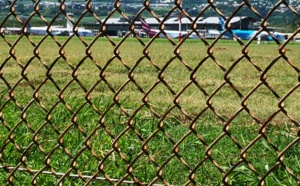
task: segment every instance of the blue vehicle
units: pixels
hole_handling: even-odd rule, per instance
[[[231,30],[239,39],[244,40],[248,40],[252,38],[256,35],[258,31],[254,30]],[[224,35],[230,37],[230,38],[234,38],[234,36],[230,32],[225,29],[225,22],[223,18],[221,17],[219,17],[220,24],[222,29],[221,33],[224,33]],[[274,38],[265,31],[261,31],[257,36],[257,40],[259,38],[262,40],[272,41],[273,39]],[[286,35],[282,33],[271,31],[273,32],[271,32],[274,37],[275,38],[280,41],[284,41],[286,39]]]

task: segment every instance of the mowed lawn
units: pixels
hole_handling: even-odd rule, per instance
[[[62,177],[61,182],[67,185],[90,183],[99,184],[110,184],[100,179],[105,177],[113,179],[136,180],[146,183],[181,185],[189,182],[207,185],[219,184],[223,181],[233,185],[257,184],[262,178],[267,185],[282,184],[296,184],[300,174],[299,147],[299,123],[300,119],[299,90],[299,44],[295,42],[287,43],[284,55],[280,53],[278,45],[274,42],[258,44],[254,42],[247,47],[248,54],[243,54],[243,47],[236,41],[221,40],[212,46],[213,40],[208,40],[209,47],[200,40],[187,40],[178,47],[165,39],[145,39],[128,38],[123,41],[121,38],[83,38],[84,42],[75,37],[68,42],[66,37],[58,37],[56,42],[50,37],[42,41],[42,37],[31,37],[31,42],[24,37],[16,43],[18,37],[8,35],[5,40],[0,38],[0,78],[0,161],[2,166],[28,168],[32,171],[16,171],[10,176],[4,168],[0,168],[0,180],[3,185],[11,179],[14,184],[35,182],[46,185],[57,183],[61,176],[55,177],[54,172],[65,174],[86,175],[86,178]],[[92,181],[88,175],[100,178]],[[39,174],[38,171],[44,171],[50,174]]]

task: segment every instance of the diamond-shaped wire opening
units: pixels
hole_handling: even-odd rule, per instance
[[[112,142],[113,140],[110,135],[107,134],[103,128],[99,128],[98,130],[93,130],[95,131],[91,136],[89,139],[89,141],[91,149],[95,155],[96,156],[100,159],[103,159],[108,153],[111,150],[112,146]]]
[[[131,130],[130,129],[125,132],[125,129],[123,135],[116,141],[118,144],[118,148],[125,157],[127,162],[130,163],[132,160],[133,162],[134,157],[136,157],[141,150],[139,147],[143,144],[142,143],[139,139],[137,135]]]
[[[32,37],[32,39],[36,45],[36,47],[32,47],[32,53],[37,55],[40,59],[39,59],[41,64],[45,64],[44,65],[49,67],[55,60],[59,54],[60,47],[65,39],[59,38],[57,38],[57,42],[52,39],[48,38],[42,41],[37,42],[39,37]],[[38,50],[35,50],[36,49]],[[38,52],[35,52],[36,51]]]
[[[201,41],[197,40],[186,40],[180,47],[180,56],[187,64],[191,69],[192,70],[196,68],[200,61],[206,57],[207,55],[207,49],[206,47]]]
[[[114,104],[113,106],[108,109],[102,117],[104,118],[104,123],[103,123],[109,130],[114,137],[114,140],[127,126],[128,119],[124,113],[120,108],[120,107]]]
[[[64,88],[63,87],[67,85],[68,82],[72,81],[72,68],[65,60],[61,58],[57,58],[52,64],[50,69],[48,71],[49,74],[51,74],[52,82],[55,86],[57,86],[60,90]],[[61,77],[63,78],[56,78],[58,77],[62,76]],[[57,92],[58,94],[58,91]]]
[[[37,132],[36,130],[36,134],[34,137],[35,142],[39,145],[39,147],[40,149],[41,147],[45,154],[51,153],[50,152],[56,147],[57,143],[57,140],[56,140],[59,136],[56,131],[57,131],[55,126],[52,122],[50,125],[50,122],[45,122]]]
[[[153,136],[151,138],[147,144],[149,150],[148,151],[155,160],[161,166],[163,162],[165,162],[172,153],[173,146],[172,145],[165,133],[161,131],[159,131]]]
[[[77,67],[81,61],[85,56],[86,58],[86,47],[82,42],[81,40],[75,37],[74,37],[69,40],[63,41],[66,43],[63,49],[64,51],[63,55],[71,66]]]
[[[187,114],[188,115],[193,118],[203,109],[206,107],[206,101],[207,97],[205,96],[200,88],[193,83],[186,87],[186,89],[182,91],[184,92],[180,92],[179,98],[180,102],[179,103],[180,107],[182,107]]]
[[[71,157],[67,154],[65,150],[62,149],[62,147],[57,148],[53,149],[53,151],[48,155],[46,160],[47,164],[47,169],[48,171],[52,169],[54,171],[62,173],[66,173],[70,168],[73,157]]]
[[[287,185],[297,185],[298,181],[299,180],[295,180],[294,177],[289,174],[288,171],[286,171],[284,166],[280,165],[278,166],[277,166],[275,170],[270,173],[265,179],[264,181],[268,183],[273,184],[283,183]],[[268,168],[270,167],[266,167],[266,170],[270,169]],[[299,171],[298,172],[299,174]]]
[[[227,75],[227,78],[230,78],[230,82],[232,82],[233,86],[237,88],[243,95],[245,95],[260,81],[260,77],[262,70],[260,69],[261,63],[263,63],[266,61],[262,61],[262,58],[258,58],[259,54],[256,54],[257,52],[257,48],[255,52],[251,50],[249,54],[248,54],[251,59],[250,61],[247,56],[241,54],[235,54],[234,50],[230,49],[231,50],[221,55],[225,56],[225,60],[223,56],[222,59],[223,57],[222,61],[218,55],[218,58],[222,63],[228,71],[226,75]],[[225,47],[224,50],[228,50]],[[255,53],[255,55],[252,55],[252,53]]]
[[[55,175],[45,174],[38,174],[38,175],[35,180],[32,180],[31,183],[36,183],[37,185],[42,184],[52,185],[57,184],[57,177]]]
[[[2,66],[6,58],[7,59],[9,57],[7,53],[7,51],[10,51],[10,46],[8,45],[12,43],[8,42],[10,43],[5,42],[5,40],[1,38],[0,41],[1,48],[0,51],[0,59],[2,63],[1,66]]]
[[[131,113],[137,109],[142,103],[142,99],[144,95],[144,94],[140,92],[138,88],[131,82],[130,82],[126,84],[126,85],[117,95],[119,100],[117,101],[128,111],[126,112]]]
[[[25,171],[17,171],[8,179],[12,179],[14,183],[15,182],[21,184],[26,184],[30,185],[31,183],[31,177],[32,177],[30,173]],[[18,181],[21,180],[22,180],[22,182]]]
[[[267,140],[263,138],[259,138],[246,152],[246,156],[245,160],[251,164],[255,171],[257,171],[261,178],[266,171],[265,168],[267,166],[273,165],[277,162],[276,157],[277,156],[276,152],[271,146],[271,144],[266,141]],[[258,158],[262,161],[253,161]],[[256,153],[258,151],[261,153]],[[250,168],[249,165],[248,168]]]
[[[229,130],[230,134],[237,142],[243,149],[253,140],[257,137],[258,133],[259,126],[261,123],[262,121],[259,121],[260,123],[256,123],[259,122],[250,115],[246,112],[248,111],[242,110],[244,111],[239,112],[237,116],[234,117],[232,121],[228,124],[230,128]]]
[[[176,93],[178,93],[183,86],[189,81],[190,75],[191,74],[189,70],[190,69],[187,69],[181,61],[175,58],[176,59],[170,59],[170,61],[168,61],[169,64],[166,63],[164,68],[165,68],[163,72],[163,80],[169,85],[170,89],[174,91]],[[178,81],[177,78],[180,78],[181,81]],[[179,69],[181,70],[178,70]]]
[[[179,152],[178,154],[182,157],[192,170],[193,169],[196,168],[195,167],[199,162],[200,161],[205,158],[206,155],[205,154],[206,149],[205,147],[199,139],[194,133],[190,133],[182,142],[181,140],[178,147],[180,151]],[[198,154],[195,156],[191,155],[195,153]],[[179,141],[177,142],[178,144],[179,142]],[[179,137],[178,135],[177,138]]]
[[[227,84],[221,88],[212,98],[212,105],[216,111],[216,112],[225,117],[228,118],[240,109],[241,98],[239,96],[235,90],[229,85]]]
[[[128,75],[129,69],[125,68],[127,67],[123,65],[122,62],[115,58],[111,62],[107,64],[107,69],[106,67],[104,71],[105,73],[105,77],[104,77],[108,84],[109,83],[111,85],[115,92],[123,85],[125,84],[128,79]]]
[[[103,68],[105,65],[114,54],[114,49],[115,47],[109,42],[107,38],[103,37],[101,37],[97,39],[97,42],[96,42],[91,46],[92,56],[95,60],[98,65]]]
[[[91,152],[87,149],[86,148],[83,152],[76,154],[79,156],[72,162],[76,162],[76,167],[78,170],[80,172],[85,175],[91,175],[97,171],[98,169],[98,160],[94,157],[93,156]]]
[[[298,126],[300,121],[299,112],[299,108],[300,108],[298,104],[297,105],[297,101],[299,97],[299,87],[292,92],[291,93],[287,98],[283,100],[284,105],[284,109],[285,109],[287,113],[286,114],[298,123],[298,125],[292,124],[294,125],[293,128],[297,127]],[[290,93],[291,89],[289,92]]]
[[[157,168],[153,162],[150,159],[147,155],[142,155],[133,165],[133,175],[138,178],[141,182],[148,183],[149,183],[156,178]]]
[[[61,182],[64,186],[66,183],[66,185],[70,184],[83,185],[87,179],[85,179],[83,180],[78,177],[64,177],[62,181]],[[76,174],[76,172],[72,172],[69,174]]]
[[[157,41],[152,43],[151,44],[151,45],[147,47],[147,49],[149,52],[149,56],[156,65],[161,69],[165,66],[168,61],[174,56],[174,51],[175,49],[173,45],[164,39],[157,39]],[[163,47],[164,48],[164,52],[162,54],[160,51],[161,49],[159,48]]]
[[[226,182],[231,185],[240,184],[256,184],[258,181],[259,180],[255,174],[243,163],[239,165],[228,175]]]
[[[31,85],[27,80],[22,79],[22,80],[17,83],[13,91],[14,95],[14,97],[18,103],[22,107],[24,107],[29,104],[30,100],[31,100],[30,95],[33,95],[34,93],[33,87]]]
[[[18,104],[17,104],[10,99],[11,100],[7,100],[6,105],[3,107],[2,112],[2,117],[5,122],[7,130],[5,131],[12,131],[14,127],[20,120],[21,110]],[[7,137],[9,137],[9,133],[10,132],[6,133]]]
[[[72,114],[66,105],[60,102],[58,102],[58,103],[54,105],[48,113],[47,118],[51,123],[53,128],[59,132],[59,134],[66,128],[71,121],[72,115]]]
[[[134,80],[137,84],[143,91],[144,92],[148,91],[158,80],[157,75],[159,72],[160,71],[156,68],[155,64],[151,63],[147,58],[143,58],[141,61],[137,62],[135,68],[134,66],[133,73],[134,77],[133,78]]]
[[[76,122],[86,135],[87,135],[93,132],[93,131],[96,127],[98,124],[99,116],[95,110],[88,104],[83,105],[85,106],[81,105],[82,107],[76,111],[76,117],[77,121]],[[71,118],[70,119],[71,121]]]
[[[161,113],[165,113],[169,108],[173,106],[174,95],[172,95],[167,87],[161,83],[160,83],[153,88],[155,89],[151,89],[151,91],[147,96],[149,104],[150,104],[155,112]]]
[[[119,178],[125,175],[126,173],[127,164],[124,161],[119,155],[116,151],[113,151],[103,164],[104,165],[104,169],[103,170],[109,177],[114,178]]]
[[[197,83],[202,87],[203,87],[204,91],[209,95],[215,90],[217,89],[217,87],[221,85],[224,81],[224,72],[220,68],[213,60],[209,59],[207,59],[207,60],[199,62],[199,66],[195,72],[195,75]]]
[[[68,149],[70,154],[71,154],[74,158],[77,154],[84,146],[85,133],[82,131],[81,131],[74,123],[70,125],[71,127],[67,126],[69,127],[63,132],[65,132],[62,136],[62,137],[64,141],[63,145]]]
[[[27,164],[30,169],[35,170],[39,170],[44,167],[44,160],[46,155],[35,145],[31,145],[26,147],[26,152],[22,157],[22,158],[26,158],[24,162]]]
[[[247,107],[254,116],[255,116],[262,121],[269,117],[278,110],[278,104],[279,100],[276,97],[265,85],[261,85],[253,92],[247,100],[248,105],[247,106]],[[254,99],[255,96],[255,101]]]
[[[80,65],[79,63],[76,67],[76,80],[78,80],[78,84],[86,91],[92,88],[100,78],[99,77],[99,68],[96,66],[95,66],[94,62],[89,59],[90,58],[86,58],[84,59],[80,59]]]
[[[288,91],[294,87],[298,82],[298,75],[297,71],[293,69],[293,67],[288,64],[285,60],[281,59],[280,59],[266,72],[267,80],[267,81],[269,84],[280,97],[281,97],[289,92]]]
[[[177,185],[184,182],[188,179],[189,171],[175,155],[163,168],[162,171],[162,176],[170,183]],[[174,175],[173,172],[174,170],[180,172],[181,174]]]
[[[231,166],[239,161],[240,148],[239,147],[236,143],[233,142],[231,138],[234,137],[227,134],[226,134],[215,144],[212,146],[211,151],[212,151],[211,158],[217,162],[222,168],[227,169],[231,168]],[[226,150],[222,149],[226,146]]]
[[[31,103],[33,104],[28,104],[28,105],[27,109],[22,112],[26,115],[26,122],[29,126],[30,125],[31,130],[35,131],[39,129],[43,124],[44,122],[40,119],[38,118],[45,118],[46,114],[45,110],[39,104],[35,102]]]
[[[222,182],[220,181],[222,178],[222,174],[219,170],[211,161],[206,159],[207,160],[203,162],[200,167],[197,168],[194,174],[196,174],[195,175],[194,179],[196,183],[201,184],[213,185],[214,184],[219,184]]]
[[[2,154],[1,163],[3,162],[4,165],[11,167],[15,167],[19,164],[20,156],[21,158],[20,152],[20,148],[21,147],[17,146],[19,149],[16,148],[17,142],[18,144],[19,139],[14,139],[14,141],[11,141],[7,143],[1,154]],[[8,160],[10,161],[7,161]]]

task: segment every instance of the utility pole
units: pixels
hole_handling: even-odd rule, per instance
[[[182,17],[182,13],[180,10],[179,15],[179,37],[178,38],[180,43],[182,35],[181,34],[181,29]],[[182,1],[184,0],[181,0],[180,5],[181,8],[182,6]]]

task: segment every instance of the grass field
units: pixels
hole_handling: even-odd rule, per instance
[[[42,37],[32,37],[33,42],[38,46],[36,50],[26,38],[21,39],[15,46],[16,36],[7,36],[7,42],[0,38],[0,78],[0,161],[2,166],[27,168],[34,170],[131,180],[135,178],[145,183],[180,185],[187,183],[193,172],[195,182],[201,185],[220,185],[226,176],[230,185],[257,185],[260,179],[264,180],[266,185],[295,185],[300,178],[299,137],[300,106],[298,102],[299,98],[299,43],[292,43],[287,44],[285,58],[280,56],[277,45],[273,42],[259,45],[252,43],[249,47],[248,60],[242,53],[242,47],[235,41],[219,41],[212,48],[214,53],[209,56],[205,45],[199,40],[187,40],[180,48],[180,55],[176,56],[176,51],[173,45],[165,39],[157,39],[148,47],[149,39],[143,39],[143,45],[134,38],[129,38],[119,46],[121,38],[113,38],[113,44],[105,38],[100,38],[90,47],[91,57],[86,57],[86,46],[77,38],[71,39],[62,50],[50,37],[38,45]],[[40,185],[55,185],[61,177],[50,174],[40,174],[23,171],[14,171],[11,178],[5,170],[0,168],[0,183],[5,184],[11,179],[17,185],[35,182]],[[60,181],[65,185],[84,185],[90,178],[83,179],[65,176]],[[110,183],[95,179],[90,185],[105,185]],[[59,37],[58,41],[62,46],[67,38]],[[93,43],[93,38],[84,38],[87,44]],[[279,163],[280,152],[284,152],[284,160]],[[246,153],[248,158],[241,159]],[[15,59],[8,55],[13,54]],[[197,165],[202,161],[201,167]]]

